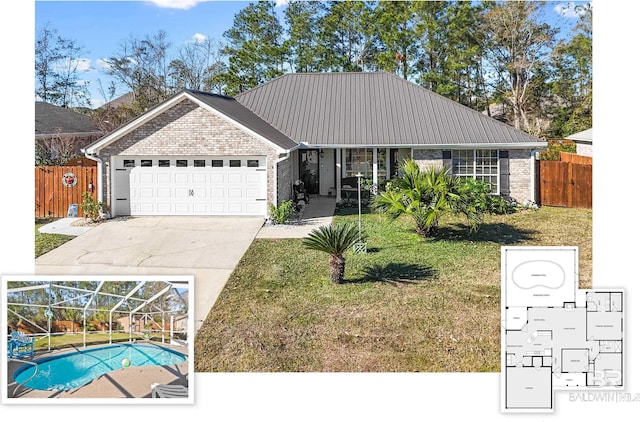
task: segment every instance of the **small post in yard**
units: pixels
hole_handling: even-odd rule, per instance
[[[362,241],[361,217],[361,179],[362,175],[359,171],[356,175],[358,183],[357,187],[358,193],[358,206],[359,216],[358,220],[359,236],[359,241],[353,246],[353,250],[355,253],[366,254],[367,250],[366,243]]]

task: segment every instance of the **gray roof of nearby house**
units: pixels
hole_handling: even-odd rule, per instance
[[[567,137],[566,139],[571,140],[575,142],[582,143],[587,143],[591,144],[592,142],[592,128],[588,129],[568,136]]]
[[[386,72],[348,73],[299,73],[285,74],[266,83],[236,96],[236,100],[278,130],[295,141],[315,146],[330,145],[394,146],[429,145],[447,146],[464,145],[472,146],[486,144],[512,146],[542,146],[547,145],[537,138],[410,82]]]
[[[191,95],[253,131],[281,147],[285,149],[291,149],[299,144],[262,119],[233,98],[216,94],[190,90],[187,90]]]
[[[56,135],[98,135],[102,133],[96,121],[90,117],[76,112],[68,108],[61,107],[44,102],[35,102],[35,136],[39,138]]]

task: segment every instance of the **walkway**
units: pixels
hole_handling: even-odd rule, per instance
[[[331,224],[335,210],[336,202],[336,197],[312,196],[309,203],[305,208],[299,221],[283,225],[271,225],[265,224],[257,234],[256,238],[301,238],[307,236],[312,230],[321,226]]]

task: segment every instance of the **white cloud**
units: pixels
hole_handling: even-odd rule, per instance
[[[581,8],[576,9],[576,4],[573,2],[567,2],[569,3],[559,4],[554,7],[554,11],[559,15],[563,17],[570,18],[578,18],[584,14],[584,10]]]
[[[149,1],[158,7],[163,8],[181,9],[186,10],[191,8],[195,6],[199,3],[208,0],[151,0]]]
[[[192,42],[197,43],[197,44],[205,42],[208,38],[207,36],[199,33],[197,33],[192,36]]]
[[[69,60],[68,57],[53,64],[52,68],[56,71],[63,72],[73,69],[80,73],[85,72],[91,70],[90,63],[90,59],[84,58]]]
[[[276,0],[276,7],[285,6],[289,3],[289,0]]]
[[[96,67],[100,69],[101,70],[109,70],[111,67],[107,59],[98,59],[96,62]]]

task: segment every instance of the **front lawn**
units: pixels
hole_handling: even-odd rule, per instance
[[[330,284],[327,254],[302,248],[302,239],[257,239],[239,263],[195,338],[195,371],[200,372],[471,372],[500,371],[500,245],[558,245],[579,247],[580,287],[591,287],[591,265],[592,211],[545,207],[510,215],[485,217],[485,223],[476,234],[470,235],[462,220],[450,218],[443,222],[438,240],[423,240],[414,231],[410,220],[404,218],[392,223],[377,215],[363,214],[363,229],[367,235],[367,255],[348,253],[344,285]],[[337,215],[333,221],[357,223],[357,215]]]
[[[37,230],[44,225],[56,220],[54,219],[35,219],[35,258],[36,258],[56,248],[74,238],[74,236],[45,233],[41,233]]]

